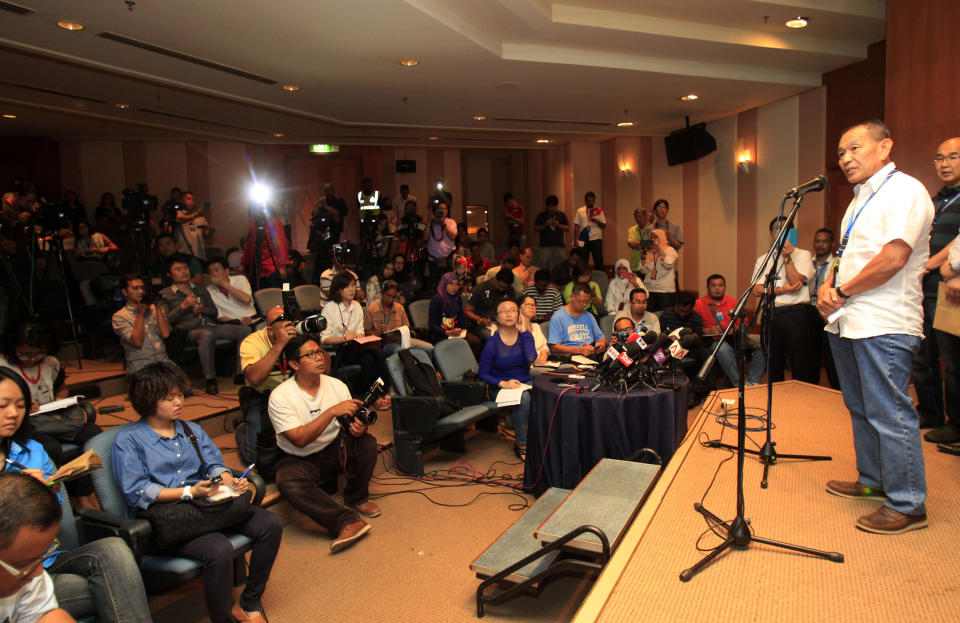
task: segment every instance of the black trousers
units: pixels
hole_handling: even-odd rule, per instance
[[[812,366],[811,373],[814,382],[819,384],[821,365],[825,365],[830,386],[834,389],[840,389],[839,381],[834,360],[830,348],[827,334],[824,330],[826,322],[820,315],[815,306],[809,305],[807,309],[810,327],[811,362]]]
[[[939,341],[933,328],[933,324],[936,307],[936,299],[924,296],[923,305],[924,318],[923,323],[924,338],[917,353],[913,357],[911,370],[918,399],[917,408],[922,426],[938,427],[945,422],[944,407],[944,380],[941,376]]]
[[[793,379],[816,384],[819,380],[819,366],[814,379],[812,359],[810,330],[806,303],[777,307],[774,312],[773,331],[773,347],[771,351],[771,367],[770,374],[773,382],[783,381],[785,377],[785,368],[787,357],[790,361]]]
[[[276,475],[278,489],[292,506],[325,528],[335,538],[346,525],[359,520],[359,514],[339,504],[320,485],[342,473],[346,475],[346,485],[343,495],[345,504],[354,506],[367,501],[369,494],[368,485],[376,464],[377,450],[376,440],[368,433],[358,438],[342,431],[338,439],[319,451],[304,457],[286,454],[279,462]]]

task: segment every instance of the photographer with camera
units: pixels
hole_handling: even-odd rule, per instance
[[[128,377],[147,365],[154,362],[169,361],[164,341],[171,333],[171,328],[166,316],[163,304],[157,305],[159,298],[154,294],[145,297],[146,290],[144,280],[140,275],[125,275],[119,282],[119,286],[126,300],[126,305],[112,315],[112,326],[124,349],[126,373]]]
[[[377,441],[367,433],[367,424],[356,417],[363,401],[353,399],[344,383],[325,374],[329,356],[314,339],[304,336],[291,339],[282,351],[294,375],[271,392],[268,415],[277,434],[277,442],[284,455],[277,467],[277,487],[292,506],[326,528],[333,538],[330,545],[332,554],[347,548],[370,531],[370,525],[363,519],[381,515],[381,508],[369,499],[369,481],[375,468],[377,453]],[[323,485],[341,473],[347,477],[343,496],[346,507],[340,505],[323,489]],[[345,430],[341,422],[348,421],[350,425]]]
[[[449,207],[447,203],[441,201],[434,204],[432,217],[429,226],[428,251],[429,258],[428,262],[431,282],[438,283],[441,275],[454,269],[451,260],[452,255],[456,248],[457,228],[456,222],[448,217]]]
[[[201,260],[206,260],[204,238],[213,233],[204,214],[204,206],[197,201],[194,193],[188,190],[183,192],[179,201],[173,203],[175,224],[174,233],[177,243],[177,247],[179,251],[195,257]]]

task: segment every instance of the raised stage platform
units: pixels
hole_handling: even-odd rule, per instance
[[[794,381],[774,384],[774,440],[780,453],[832,455],[833,461],[809,462],[782,460],[771,468],[768,490],[759,488],[762,464],[748,455],[745,464],[746,515],[757,536],[845,554],[846,563],[835,563],[758,544],[725,553],[685,584],[678,574],[706,555],[696,548],[710,549],[720,543],[692,506],[703,498],[719,463],[731,454],[727,451],[702,447],[698,442],[705,437],[736,443],[736,429],[722,427],[707,410],[720,411],[720,398],[737,398],[735,389],[712,394],[606,568],[573,618],[577,622],[670,621],[869,621],[874,620],[933,621],[956,620],[956,596],[960,590],[956,538],[960,530],[960,459],[938,452],[933,444],[924,443],[928,490],[928,528],[896,536],[873,535],[856,529],[855,518],[872,511],[879,503],[838,498],[824,491],[829,479],[854,479],[856,475],[851,425],[839,392]],[[735,516],[735,457],[723,465],[703,504],[727,521]],[[746,406],[765,409],[766,387],[747,388]],[[763,433],[747,432],[749,437],[762,444]]]

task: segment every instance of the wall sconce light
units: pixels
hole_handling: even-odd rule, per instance
[[[748,150],[741,150],[738,156],[737,163],[738,168],[745,173],[749,173],[750,163],[751,165],[752,159],[751,152]]]
[[[622,164],[620,167],[620,171],[621,175],[625,176],[629,176],[631,173],[631,169],[629,164]]]

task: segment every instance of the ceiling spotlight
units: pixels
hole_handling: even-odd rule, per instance
[[[118,109],[125,110],[129,109],[131,105],[124,103],[116,103],[115,105]]]
[[[67,20],[61,20],[57,21],[57,25],[61,28],[70,31],[79,31],[84,29],[84,25],[78,22],[71,21]]]
[[[413,67],[419,65],[419,61],[414,59],[405,59],[400,61],[400,65],[407,67]]]
[[[280,138],[284,136],[285,135],[281,132],[273,132],[272,136],[275,138]]]
[[[550,143],[550,140],[545,138],[541,138],[536,140],[537,143],[544,144]]]
[[[634,122],[624,121],[625,122],[620,122],[616,125],[619,127],[632,127],[635,125]]]
[[[428,136],[427,139],[431,141],[435,141],[439,140],[439,137],[437,136]]]
[[[291,84],[289,85],[284,85],[283,84],[282,89],[288,92],[296,92],[300,90],[300,86]]]
[[[482,121],[487,119],[487,117],[483,115],[477,115],[473,116],[473,119],[478,121]]]
[[[17,115],[13,114],[2,114],[2,118],[9,119],[15,119]]]
[[[694,101],[700,98],[699,97],[698,95],[693,93],[690,93],[679,98],[683,101]]]
[[[798,16],[789,20],[785,22],[785,25],[790,28],[797,29],[805,28],[809,22],[809,17]]]

